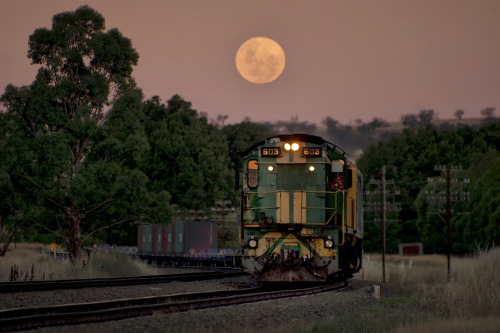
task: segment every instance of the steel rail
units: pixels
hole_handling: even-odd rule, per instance
[[[28,292],[29,291],[42,291],[64,289],[96,288],[101,287],[122,286],[151,284],[168,283],[174,281],[196,281],[201,280],[216,279],[247,274],[240,270],[218,270],[190,273],[185,273],[162,275],[141,276],[131,277],[109,278],[83,279],[36,281],[0,282],[0,293]]]
[[[0,311],[0,331],[12,331],[30,329],[47,326],[62,325],[72,325],[93,322],[98,322],[150,315],[156,312],[170,313],[247,303],[268,300],[301,296],[330,291],[337,291],[345,288],[349,285],[347,281],[307,288],[280,290],[268,290],[261,288],[254,288],[237,290],[169,295],[98,302],[52,306],[10,309]]]

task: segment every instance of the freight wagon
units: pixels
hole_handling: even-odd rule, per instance
[[[138,257],[146,260],[150,263],[160,265],[184,265],[235,266],[235,261],[231,254],[227,253],[223,255],[218,253],[217,222],[193,221],[187,221],[168,224],[142,224],[138,225],[137,236],[137,243]]]

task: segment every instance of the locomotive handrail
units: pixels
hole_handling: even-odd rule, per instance
[[[276,209],[281,208],[277,206],[269,207],[260,206],[258,207],[248,207],[245,209],[250,210],[267,209]],[[303,206],[300,208],[305,209],[319,209],[328,210],[332,210],[336,211],[337,210],[336,208],[326,207],[305,207]]]
[[[296,192],[301,193],[305,193],[306,195],[302,196],[300,204],[300,209],[305,211],[310,210],[316,210],[333,211],[329,217],[327,218],[325,222],[318,223],[314,223],[316,225],[328,225],[332,220],[338,211],[337,203],[335,200],[335,207],[322,206],[308,207],[305,202],[307,193],[333,194],[342,193],[342,190],[329,191],[307,190],[289,190],[285,191],[281,190],[276,191],[243,191],[243,194],[250,196],[250,194],[254,195],[267,194],[275,194]],[[266,210],[276,210],[281,209],[281,206],[258,206],[246,205],[243,209],[247,211]],[[313,225],[313,223],[302,222],[296,222],[293,224],[298,224]],[[345,200],[342,196],[341,201]],[[341,202],[340,206],[344,205]]]
[[[244,192],[244,194],[266,194],[273,193],[286,192],[290,192],[297,191],[305,193],[321,193],[330,194],[341,193],[344,191],[342,190],[329,191],[307,190],[289,190],[283,191],[285,190],[267,191],[249,191],[247,190],[242,192]]]
[[[250,210],[266,209],[276,209],[280,208],[276,206],[270,207],[258,206],[260,207],[248,207],[245,209]]]
[[[286,191],[280,190],[276,190],[278,191],[244,191],[244,194],[261,194],[282,193],[286,192],[290,193],[291,192],[311,193],[334,194],[341,193],[344,191],[340,190],[331,191],[303,190],[290,190]],[[301,208],[304,209],[316,209],[333,210],[337,211],[337,207],[320,207],[322,206],[314,207],[305,207],[303,203],[301,203]],[[244,208],[248,210],[265,209],[275,209],[279,208],[278,206],[274,207],[263,207],[247,206]],[[344,198],[342,198],[343,202]]]

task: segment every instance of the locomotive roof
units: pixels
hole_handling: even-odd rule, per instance
[[[325,143],[331,147],[334,151],[337,150],[343,155],[350,156],[344,150],[332,143],[323,139],[322,137],[300,133],[295,134],[282,134],[271,136],[253,145],[247,149],[242,153],[242,157],[251,151],[258,147],[275,138],[279,138],[281,142],[284,141],[294,141],[309,142],[320,145]]]

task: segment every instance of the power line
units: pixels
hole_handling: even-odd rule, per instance
[[[367,222],[377,222],[382,224],[381,232],[382,262],[382,272],[383,282],[386,282],[385,265],[386,241],[386,224],[390,222],[397,222],[400,220],[387,220],[387,212],[397,212],[401,211],[401,203],[396,201],[395,202],[396,195],[400,195],[400,191],[396,189],[394,181],[386,179],[386,165],[383,165],[381,171],[380,180],[376,179],[371,179],[367,185],[371,187],[375,187],[375,190],[365,190],[365,199],[364,212],[376,212],[380,213],[380,218],[376,218],[372,221],[364,221]],[[392,186],[392,190],[388,188]]]
[[[470,183],[469,178],[452,178],[452,172],[462,171],[461,166],[435,166],[434,170],[445,174],[437,178],[431,177],[427,178],[427,182],[432,185],[432,189],[426,191],[426,201],[434,203],[441,207],[444,202],[445,204],[445,208],[435,212],[429,212],[426,214],[436,214],[445,222],[447,231],[447,276],[450,280],[451,263],[450,265],[451,247],[451,216],[456,213],[453,210],[452,204],[469,201],[470,197],[470,193],[468,191],[464,191],[464,185]],[[455,184],[453,189],[451,184]],[[444,214],[444,218],[443,220],[442,214]]]

